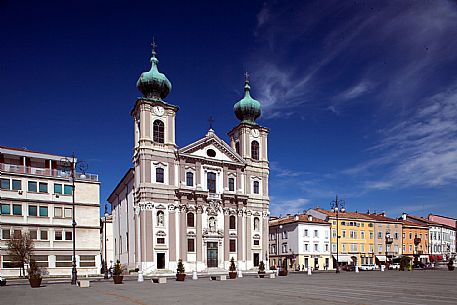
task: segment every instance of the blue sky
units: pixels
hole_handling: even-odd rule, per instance
[[[346,207],[351,210],[386,211],[389,216],[398,216],[402,211],[424,216],[431,212],[456,217],[457,179],[457,54],[457,4],[453,1],[311,1],[197,1],[187,2],[161,1],[47,1],[32,3],[8,0],[0,2],[0,99],[2,112],[0,145],[64,154],[74,153],[89,163],[89,171],[100,174],[102,204],[131,164],[133,127],[130,111],[139,93],[134,85],[141,72],[149,68],[150,43],[154,35],[158,45],[159,69],[167,75],[174,86],[166,101],[181,106],[177,118],[177,143],[181,147],[203,136],[208,128],[208,116],[215,117],[214,130],[222,138],[237,122],[231,108],[242,96],[244,71],[248,70],[251,76],[252,95],[262,103],[263,111],[259,123],[271,129],[269,141],[271,212],[275,215],[298,212],[317,205],[326,208],[337,193],[346,200]]]

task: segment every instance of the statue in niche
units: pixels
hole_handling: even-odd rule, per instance
[[[216,232],[216,221],[215,217],[210,217],[209,220],[209,231],[212,232]]]
[[[157,225],[160,226],[164,226],[164,215],[163,211],[159,211],[157,214]]]
[[[256,217],[254,219],[254,230],[257,231],[259,230],[259,219],[260,218]]]

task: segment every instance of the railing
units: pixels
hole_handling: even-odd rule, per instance
[[[419,243],[420,245],[421,239],[422,238],[416,238],[418,237],[414,238],[414,244],[418,245]]]
[[[393,242],[393,238],[386,238],[386,244],[392,244]]]
[[[13,173],[28,174],[42,176],[54,177],[69,178],[70,176],[70,172],[61,170],[45,168],[28,167],[28,166],[0,163],[0,171],[3,171]],[[94,181],[98,181],[98,175],[94,174],[75,172],[75,176],[76,180]]]

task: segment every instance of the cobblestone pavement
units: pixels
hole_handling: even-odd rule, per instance
[[[305,274],[290,274],[286,277],[279,277],[275,279],[260,279],[253,277],[245,277],[241,279],[222,281],[211,281],[206,277],[194,281],[189,279],[184,282],[177,282],[171,279],[165,284],[153,284],[147,280],[141,284],[134,281],[126,281],[121,285],[115,285],[110,281],[91,282],[91,288],[82,288],[74,287],[66,283],[52,284],[44,282],[41,288],[33,289],[24,283],[11,282],[6,287],[0,287],[0,304],[42,304],[50,305],[59,304],[96,305],[109,304],[157,305],[180,304],[228,304],[232,305],[259,304],[279,304],[283,305],[294,304],[407,304],[457,304],[457,272],[439,271],[416,271],[410,272],[388,271],[387,272],[333,273],[322,273],[309,276]]]

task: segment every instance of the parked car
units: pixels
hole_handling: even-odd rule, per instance
[[[362,271],[373,271],[377,269],[376,267],[377,267],[376,265],[364,264],[363,264],[358,268]]]
[[[420,262],[415,262],[413,265],[413,269],[422,269],[426,267],[426,265],[424,263]]]
[[[400,269],[400,264],[398,263],[393,263],[389,265],[389,269],[392,270],[396,270]]]

